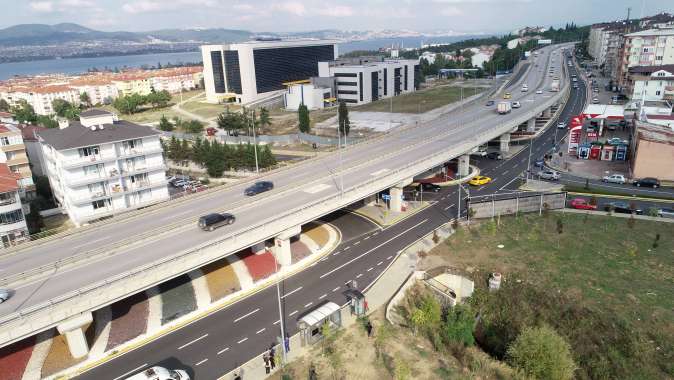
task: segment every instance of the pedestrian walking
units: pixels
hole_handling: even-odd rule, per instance
[[[289,338],[287,334],[286,335],[284,339],[284,345],[286,353],[288,353],[290,350]]]
[[[364,300],[364,309],[366,313],[369,311],[369,306],[367,300]]]
[[[309,369],[309,380],[317,380],[318,378],[318,377],[315,366],[312,362]]]
[[[270,374],[270,361],[268,355],[269,354],[265,354],[264,356],[263,354],[263,358],[265,365],[265,372],[266,374]]]
[[[367,332],[368,336],[368,338],[371,337],[373,328],[373,326],[370,321],[368,321],[366,327]]]
[[[274,370],[275,368],[275,356],[272,349],[271,354],[269,357],[269,361],[271,368],[271,370]]]

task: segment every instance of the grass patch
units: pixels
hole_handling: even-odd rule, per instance
[[[182,104],[180,108],[184,110],[198,115],[206,119],[216,118],[219,114],[224,113],[228,106],[232,112],[237,111],[240,107],[235,104],[216,104],[206,103],[204,97],[200,97],[193,100],[188,101]]]
[[[623,192],[617,192],[608,190],[600,189],[595,189],[590,185],[589,189],[586,189],[584,186],[566,185],[564,187],[564,191],[570,192],[581,193],[592,195],[604,195],[619,196],[630,197],[630,195]],[[636,197],[640,198],[655,199],[659,200],[662,199],[670,200],[674,198],[665,196],[649,195],[642,195],[640,194]]]
[[[481,310],[484,326],[478,330],[478,338],[487,351],[499,357],[523,327],[548,324],[569,341],[579,368],[576,372],[577,378],[665,378],[674,375],[674,266],[674,224],[592,215],[551,213],[542,217],[532,215],[504,218],[497,222],[485,221],[470,229],[462,228],[444,244],[431,251],[430,255],[444,257],[455,266],[472,271],[477,287],[486,288],[486,273],[502,272],[506,281],[500,292],[492,293],[478,289],[472,301],[474,308]]]
[[[423,113],[448,104],[461,100],[461,90],[459,87],[445,86],[440,86],[432,88],[421,90],[411,93],[398,96],[393,98],[393,106],[392,108],[394,113]],[[391,98],[376,101],[368,104],[352,107],[353,110],[358,111],[381,112],[390,112],[391,108]],[[469,89],[464,89],[464,98],[473,95],[473,91]]]
[[[155,109],[147,109],[134,114],[122,114],[110,105],[103,106],[101,108],[109,111],[118,114],[119,118],[125,120],[135,123],[141,124],[158,123],[162,116],[163,115],[167,117],[170,121],[174,117],[184,118],[184,116],[171,109],[172,104],[169,104],[167,107]]]

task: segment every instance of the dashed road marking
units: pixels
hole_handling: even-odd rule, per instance
[[[204,335],[189,342],[179,347],[178,346],[178,350],[180,350],[202,339],[208,336],[208,334],[204,334]]]
[[[300,290],[304,287],[301,286],[292,291],[287,293],[280,297],[282,298],[282,299],[290,295],[291,295]]]
[[[308,304],[304,305],[304,308],[307,308],[313,304],[313,302],[309,302]]]
[[[337,287],[332,290],[334,292],[338,291],[341,287]]]
[[[320,300],[328,296],[326,295],[328,294],[325,294],[321,295],[318,299]]]
[[[289,316],[293,316],[294,314],[298,313],[298,310],[296,310],[292,312],[289,314]]]
[[[363,274],[361,273],[357,275],[356,278],[358,278],[362,277]]]
[[[370,237],[371,236],[367,236],[362,240],[368,240]]]
[[[247,340],[249,339],[246,337],[242,339],[237,342],[237,344],[240,344],[246,341]]]
[[[367,269],[367,272],[371,271],[372,269],[373,271],[373,267],[369,267],[371,268]]]
[[[196,363],[195,366],[198,366],[208,361],[207,357],[206,359],[204,359]]]
[[[360,241],[358,241],[354,243],[354,247],[355,246],[360,244]]]
[[[347,247],[345,247],[344,250],[345,251],[350,249],[352,247],[349,246]]]
[[[273,325],[276,325],[280,323],[280,320],[276,320],[278,321],[273,322]]]
[[[234,320],[234,324],[235,323],[257,312],[261,309],[258,308]]]
[[[392,254],[391,256],[389,256],[388,255],[387,260],[390,260],[392,258]]]
[[[229,350],[231,348],[227,347],[217,352],[217,355],[219,355]]]
[[[383,262],[384,261],[381,261],[377,263],[377,266],[381,265]]]
[[[261,333],[265,331],[266,329],[267,328],[263,328],[261,329],[257,331],[256,330],[256,335]]]

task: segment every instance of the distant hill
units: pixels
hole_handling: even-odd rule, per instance
[[[173,42],[203,42],[207,43],[224,42],[237,42],[247,40],[253,36],[252,32],[242,30],[214,29],[171,29],[143,32],[105,32],[92,29],[73,23],[64,23],[55,25],[35,24],[24,24],[12,26],[4,29],[0,29],[0,46],[37,46],[74,43],[83,43],[97,41],[149,43],[160,41]]]

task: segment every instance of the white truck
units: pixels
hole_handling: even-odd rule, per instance
[[[510,113],[512,109],[512,106],[510,102],[499,102],[497,106],[497,112],[502,115],[505,114]]]
[[[155,366],[150,368],[146,369],[141,372],[131,376],[124,380],[190,380],[189,375],[183,370],[169,370],[163,367]]]
[[[560,81],[557,79],[556,79],[552,81],[550,91],[554,92],[558,92],[560,88]]]

